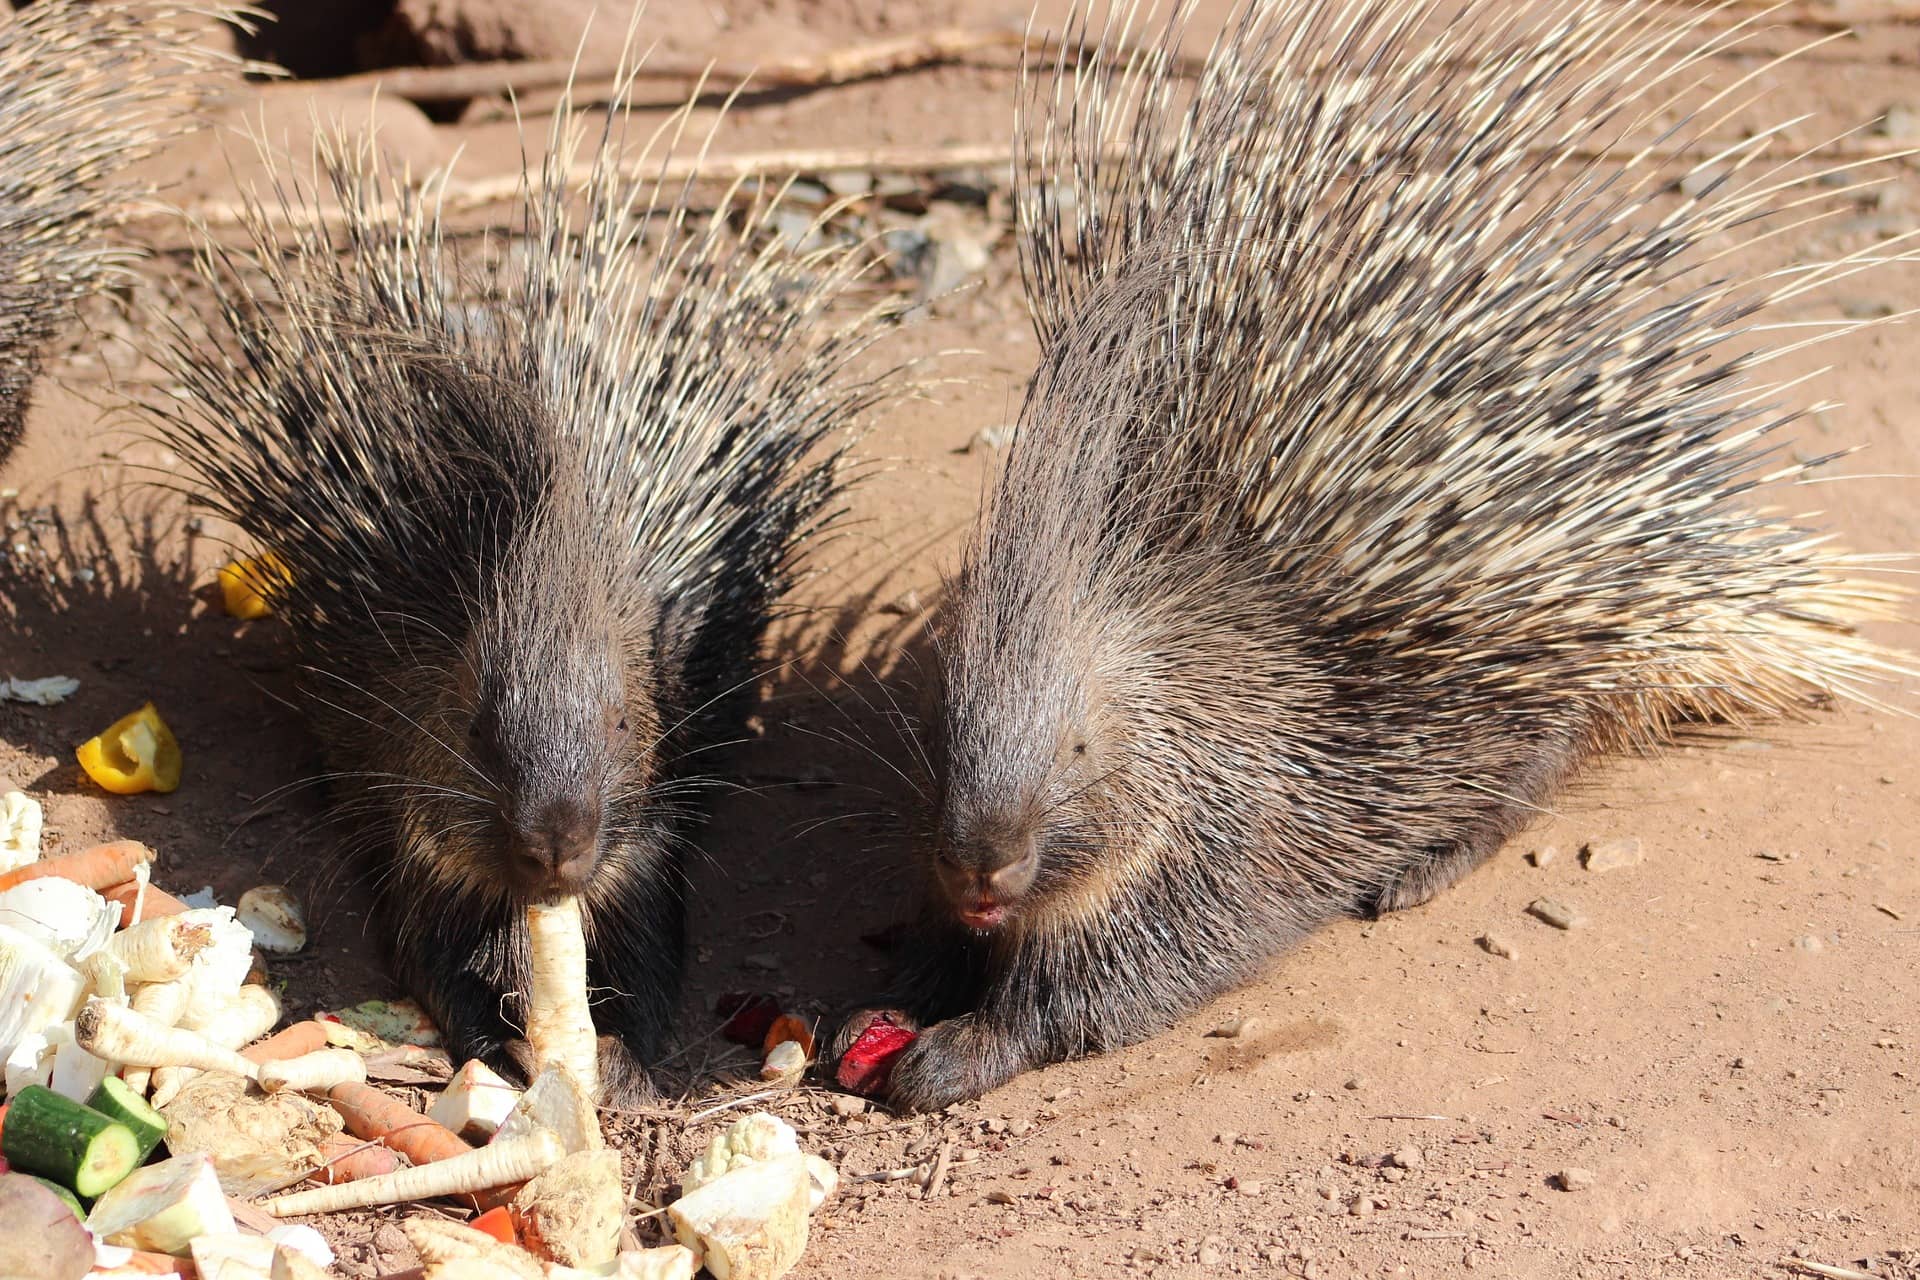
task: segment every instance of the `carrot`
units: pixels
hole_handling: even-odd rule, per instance
[[[185,903],[153,885],[146,885],[144,900],[139,899],[141,885],[138,880],[130,879],[98,891],[109,901],[121,904],[126,909],[123,924],[130,925],[144,919],[181,914],[190,909]],[[137,900],[140,902],[140,915],[137,920],[133,914]]]
[[[527,921],[531,957],[526,1032],[537,1070],[554,1063],[570,1071],[588,1100],[598,1097],[597,1044],[588,1006],[586,951],[580,900],[571,896],[555,902],[528,906]]]
[[[297,1057],[325,1048],[328,1044],[324,1025],[314,1019],[292,1024],[269,1037],[240,1051],[243,1057],[260,1064]]]
[[[70,880],[96,890],[118,885],[133,878],[137,867],[150,864],[156,855],[152,849],[136,841],[122,840],[96,846],[82,852],[41,859],[0,875],[0,891],[37,878],[55,876]]]
[[[516,1245],[518,1241],[511,1212],[504,1204],[490,1209],[471,1220],[467,1225],[488,1235],[503,1244]]]
[[[560,1161],[566,1155],[560,1139],[549,1130],[537,1130],[523,1137],[493,1142],[487,1146],[431,1163],[398,1170],[394,1173],[343,1184],[287,1193],[266,1201],[262,1208],[275,1216],[284,1218],[481,1191],[529,1180]]]
[[[805,1058],[810,1060],[814,1054],[814,1038],[806,1022],[795,1015],[780,1015],[771,1023],[762,1043],[762,1055],[770,1054],[779,1043],[793,1041],[798,1043]]]
[[[344,1119],[348,1132],[365,1140],[378,1141],[405,1156],[415,1165],[427,1164],[467,1153],[474,1149],[456,1134],[370,1085],[356,1082],[337,1085],[328,1091],[327,1098]]]
[[[324,1163],[309,1175],[309,1179],[326,1186],[390,1173],[399,1168],[398,1159],[394,1152],[376,1142],[368,1142],[345,1138],[334,1138],[320,1144]]]

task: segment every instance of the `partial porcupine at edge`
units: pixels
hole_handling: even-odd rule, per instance
[[[161,428],[205,502],[238,525],[263,553],[252,574],[299,649],[301,696],[326,757],[333,808],[367,867],[397,975],[442,1027],[454,1051],[511,1069],[524,1019],[525,903],[571,892],[583,896],[603,1085],[612,1098],[637,1091],[674,1008],[682,963],[683,869],[693,822],[756,681],[763,633],[807,539],[837,516],[852,428],[892,380],[849,368],[880,328],[871,316],[834,318],[862,258],[827,231],[804,253],[773,231],[774,201],[727,198],[712,215],[695,215],[686,188],[654,188],[651,162],[622,144],[627,114],[616,109],[584,159],[575,159],[584,123],[563,107],[538,174],[529,175],[518,228],[500,244],[505,294],[484,305],[460,300],[466,262],[443,237],[436,193],[382,180],[368,140],[323,147],[331,214],[318,196],[253,207],[253,251],[235,260],[210,250],[203,270],[222,311],[211,337],[183,328],[165,359],[187,391]]]
[[[1763,159],[1768,133],[1730,147],[1702,192],[1665,198],[1655,163],[1593,160],[1610,141],[1635,137],[1745,25],[1716,35],[1657,6],[1561,0],[1474,7],[1454,23],[1418,0],[1243,4],[1190,96],[1172,70],[1188,12],[1182,4],[1128,72],[1103,70],[1148,24],[1132,9],[1105,25],[1100,59],[1034,81],[1016,173],[1019,243],[1042,349],[1013,444],[945,607],[925,750],[927,812],[920,837],[930,903],[907,952],[896,1020],[927,1025],[890,1071],[892,1101],[929,1109],[981,1093],[1025,1068],[1134,1042],[1237,983],[1320,923],[1420,903],[1485,858],[1597,754],[1659,742],[1680,722],[1798,715],[1827,695],[1857,697],[1907,664],[1856,635],[1855,623],[1891,616],[1894,594],[1752,488],[1807,469],[1769,456],[1786,389],[1755,382],[1754,313],[1903,249],[1883,244],[1847,260],[1749,281],[1723,275],[1726,240],[1765,235],[1808,190]],[[1707,126],[1690,121],[1651,145],[1686,145]],[[863,1010],[837,1036],[842,1051],[868,1021]]]
[[[110,284],[129,254],[110,235],[150,188],[127,173],[162,140],[187,124],[210,84],[208,70],[231,60],[194,44],[196,20],[203,21],[217,10],[59,0],[45,0],[0,22],[0,463],[19,442],[41,348],[70,317],[72,303]]]

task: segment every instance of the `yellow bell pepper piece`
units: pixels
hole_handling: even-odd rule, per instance
[[[87,775],[106,790],[116,794],[136,794],[150,791],[171,792],[179,786],[183,760],[178,742],[152,703],[148,703],[77,748],[76,757]]]
[[[289,576],[283,561],[271,551],[259,557],[229,563],[219,570],[218,579],[226,612],[238,620],[256,620],[270,615],[271,607],[260,588],[270,589],[288,580]]]

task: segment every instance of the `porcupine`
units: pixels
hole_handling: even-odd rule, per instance
[[[292,633],[304,707],[324,753],[333,802],[371,866],[378,914],[398,979],[424,1004],[457,1053],[524,1068],[525,903],[570,892],[582,895],[605,1095],[635,1096],[671,1016],[682,967],[684,850],[718,748],[739,731],[767,624],[809,538],[838,516],[853,428],[896,380],[854,368],[879,323],[833,315],[861,270],[861,251],[819,226],[811,248],[773,230],[781,195],[727,193],[711,216],[694,213],[692,185],[647,184],[655,160],[625,146],[626,108],[612,112],[588,161],[583,124],[563,105],[538,173],[524,175],[519,223],[491,306],[460,303],[456,281],[484,274],[442,237],[439,193],[384,176],[368,139],[323,138],[319,166],[343,235],[311,188],[250,206],[252,250],[236,260],[210,250],[201,273],[219,301],[210,336],[182,327],[165,360],[186,390],[179,409],[162,408],[158,433],[186,462],[190,488],[262,549],[249,574]],[[578,213],[568,182],[590,172]]]
[[[1607,164],[1607,143],[1632,156],[1650,121],[1755,18],[1715,35],[1657,8],[1587,0],[1526,0],[1441,25],[1430,0],[1242,2],[1188,97],[1175,71],[1186,5],[1124,70],[1080,69],[1029,82],[1015,175],[1018,242],[1041,349],[1013,442],[941,614],[923,747],[927,907],[906,941],[892,1019],[922,1028],[885,1086],[894,1104],[928,1109],[982,1093],[1028,1067],[1131,1044],[1234,985],[1320,923],[1418,905],[1487,857],[1596,755],[1656,743],[1685,721],[1791,716],[1911,667],[1854,629],[1898,612],[1897,593],[1858,576],[1869,567],[1749,498],[1771,432],[1796,416],[1747,376],[1765,357],[1741,345],[1756,310],[1903,251],[1896,245],[1754,283],[1712,274],[1726,235],[1803,200],[1803,188],[1761,160],[1771,132],[1731,145],[1664,207],[1653,159]],[[1105,23],[1095,66],[1113,66],[1140,21],[1133,11]],[[876,1010],[851,1014],[833,1044],[843,1052]],[[1664,141],[1691,144],[1706,125],[1682,122]],[[1779,461],[1775,481],[1808,468]]]
[[[0,463],[19,443],[41,348],[67,318],[71,304],[113,283],[128,251],[109,243],[110,234],[150,187],[128,174],[135,164],[187,121],[211,85],[208,70],[228,58],[195,43],[193,18],[236,17],[234,10],[47,0],[0,22]]]

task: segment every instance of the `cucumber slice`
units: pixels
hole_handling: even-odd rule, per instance
[[[139,1144],[139,1163],[143,1164],[165,1137],[167,1123],[160,1113],[119,1077],[107,1076],[86,1101],[88,1106],[132,1130]]]
[[[82,1197],[94,1197],[118,1183],[140,1163],[139,1140],[130,1128],[93,1109],[37,1085],[29,1085],[10,1101],[4,1129],[0,1129],[0,1153],[17,1169],[55,1180]]]
[[[86,1211],[78,1197],[69,1189],[50,1179],[36,1175],[28,1175],[59,1198],[72,1210],[76,1218],[83,1222],[86,1218]]]

